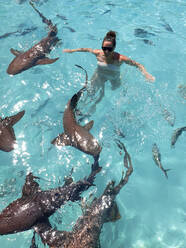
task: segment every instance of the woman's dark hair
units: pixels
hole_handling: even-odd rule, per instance
[[[107,33],[103,40],[102,44],[103,46],[104,41],[111,41],[114,48],[115,48],[116,44],[116,32],[114,31],[111,31],[107,32]]]

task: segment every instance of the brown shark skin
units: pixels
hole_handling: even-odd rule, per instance
[[[63,125],[65,134],[69,137],[72,142],[72,145],[76,147],[80,150],[86,153],[95,157],[96,156],[101,152],[101,148],[98,143],[88,130],[78,124],[75,118],[74,112],[70,105],[71,101],[69,101],[66,109],[64,113],[63,120]],[[85,147],[84,143],[88,144]]]
[[[45,54],[48,53],[50,53],[51,49],[52,46],[56,46],[55,45],[59,39],[54,35],[54,36],[50,33],[54,33],[50,31],[47,37],[42,39],[42,40],[27,51],[23,53],[20,53],[20,55],[16,56],[13,60],[9,65],[7,71],[7,73],[11,75],[15,75],[20,73],[28,69],[37,65],[42,64],[42,63],[42,60],[46,58]],[[57,59],[49,60],[47,61],[49,62],[43,63],[44,64],[48,64],[53,63],[60,58],[55,58]]]
[[[92,122],[90,122],[92,125],[88,128],[81,126],[77,123],[74,111],[78,101],[84,89],[83,87],[79,92],[72,97],[67,104],[63,116],[63,123],[64,133],[56,137],[51,143],[55,145],[62,145],[60,146],[70,145],[76,148],[85,153],[93,156],[96,162],[97,160],[98,162],[99,155],[102,149],[98,142],[92,135],[89,131],[91,128],[93,124],[93,120]]]
[[[124,177],[123,174],[120,181],[115,187],[115,183],[113,181],[108,184],[105,189],[103,193],[99,198],[95,198],[89,206],[85,210],[82,216],[78,219],[71,232],[60,231],[53,229],[48,221],[44,221],[35,226],[34,230],[40,235],[42,242],[52,248],[100,248],[99,238],[103,224],[109,221],[115,221],[120,218],[115,200],[120,191],[127,182],[129,178],[133,171],[133,169],[130,156],[127,151],[127,157],[129,166]]]
[[[53,45],[54,47],[59,40],[57,36],[57,26],[53,25],[51,21],[44,17],[33,5],[33,3],[30,3],[34,9],[38,12],[44,23],[48,25],[50,31],[48,33],[47,37],[43,38],[42,40],[27,51],[22,53],[17,51],[15,52],[12,48],[11,51],[16,57],[13,60],[9,65],[7,71],[7,73],[11,75],[15,75],[20,73],[28,69],[37,65],[48,64],[54,63],[55,61],[59,59],[59,58],[52,59],[46,58],[46,54],[51,52]]]
[[[43,191],[39,188],[39,184],[34,181],[34,177],[31,172],[26,178],[26,181],[23,187],[22,192],[22,196],[18,199],[9,204],[0,214],[0,235],[10,234],[25,231],[31,229],[37,222],[41,220],[46,219],[52,215],[55,211],[68,201],[76,201],[80,199],[80,194],[91,186],[92,186],[96,175],[101,169],[100,167],[98,168],[92,167],[92,170],[88,178],[83,180],[79,180],[78,182],[66,181],[64,185],[60,187],[49,190]]]
[[[13,150],[16,139],[13,127],[14,123],[15,124],[22,118],[25,113],[24,109],[23,111],[20,112],[13,116],[8,117],[4,118],[5,119],[0,118],[0,150],[4,151],[5,152],[9,152]]]

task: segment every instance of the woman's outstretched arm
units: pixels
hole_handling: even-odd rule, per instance
[[[75,49],[65,49],[62,51],[67,53],[80,52],[89,52],[95,54],[95,51],[97,51],[91,48],[77,48]]]
[[[141,64],[123,55],[120,55],[120,60],[121,62],[125,62],[127,64],[137,67],[142,73],[146,78],[147,80],[153,82],[155,81],[155,77],[151,75],[151,74],[146,71],[145,67]]]

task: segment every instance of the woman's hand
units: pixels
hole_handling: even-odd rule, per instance
[[[151,74],[147,72],[144,66],[140,64],[138,64],[138,67],[142,73],[145,77],[147,81],[154,82],[155,81],[155,77],[151,75]]]
[[[145,72],[144,75],[148,81],[153,82],[155,81],[155,77],[150,74],[147,72]]]

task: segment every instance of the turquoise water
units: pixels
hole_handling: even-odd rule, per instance
[[[77,0],[51,1],[41,0],[35,5],[43,14],[58,25],[58,37],[62,40],[51,53],[50,58],[61,57],[55,64],[36,67],[12,77],[7,74],[6,70],[13,56],[8,49],[12,48],[20,50],[28,49],[45,36],[47,31],[40,18],[26,1],[20,5],[14,0],[0,0],[0,11],[1,21],[0,36],[8,32],[23,31],[28,28],[34,30],[22,36],[18,32],[0,40],[1,46],[0,60],[1,90],[1,99],[0,112],[3,117],[11,115],[25,109],[26,113],[22,120],[15,125],[15,131],[17,139],[17,147],[13,152],[7,153],[0,151],[0,209],[4,208],[11,202],[21,196],[21,190],[26,174],[31,171],[36,175],[46,179],[39,181],[43,189],[61,185],[65,176],[74,168],[73,178],[77,180],[89,174],[92,158],[70,147],[66,147],[59,149],[51,146],[50,142],[62,129],[62,112],[71,96],[81,88],[85,80],[85,74],[73,64],[79,64],[86,69],[90,79],[96,67],[96,60],[93,55],[86,53],[79,53],[67,54],[61,52],[65,48],[74,48],[83,47],[100,48],[103,37],[109,29],[117,31],[117,51],[137,61],[145,66],[148,72],[156,77],[156,83],[148,83],[136,68],[124,65],[121,70],[123,85],[117,91],[111,91],[110,84],[106,85],[105,97],[98,106],[96,112],[87,121],[93,119],[95,123],[91,132],[99,141],[104,146],[99,160],[103,169],[96,179],[96,186],[83,195],[88,197],[91,192],[99,196],[109,180],[120,180],[123,160],[114,141],[118,137],[117,130],[125,134],[124,142],[132,159],[134,171],[128,183],[118,195],[117,200],[122,217],[118,222],[104,224],[101,236],[101,247],[128,248],[186,248],[186,202],[185,189],[186,157],[185,132],[180,136],[174,148],[170,146],[171,137],[174,129],[185,126],[185,108],[186,100],[180,95],[178,85],[185,85],[186,31],[186,2],[182,0],[174,0],[150,1],[146,0],[126,1],[93,0],[85,1]],[[81,209],[78,203],[69,203],[58,211],[51,219],[52,225],[56,224],[58,229],[71,230],[75,221],[81,214]],[[32,231],[25,232],[1,237],[1,247],[5,248],[14,247],[24,248],[29,247],[32,235]],[[152,158],[152,146],[155,142],[160,149],[163,167],[170,168],[167,180],[162,172],[155,164]],[[168,110],[175,119],[174,127],[170,126],[162,114],[162,109]],[[136,37],[133,32],[137,28],[142,28],[149,33],[146,38],[149,44],[144,42],[142,37]]]

